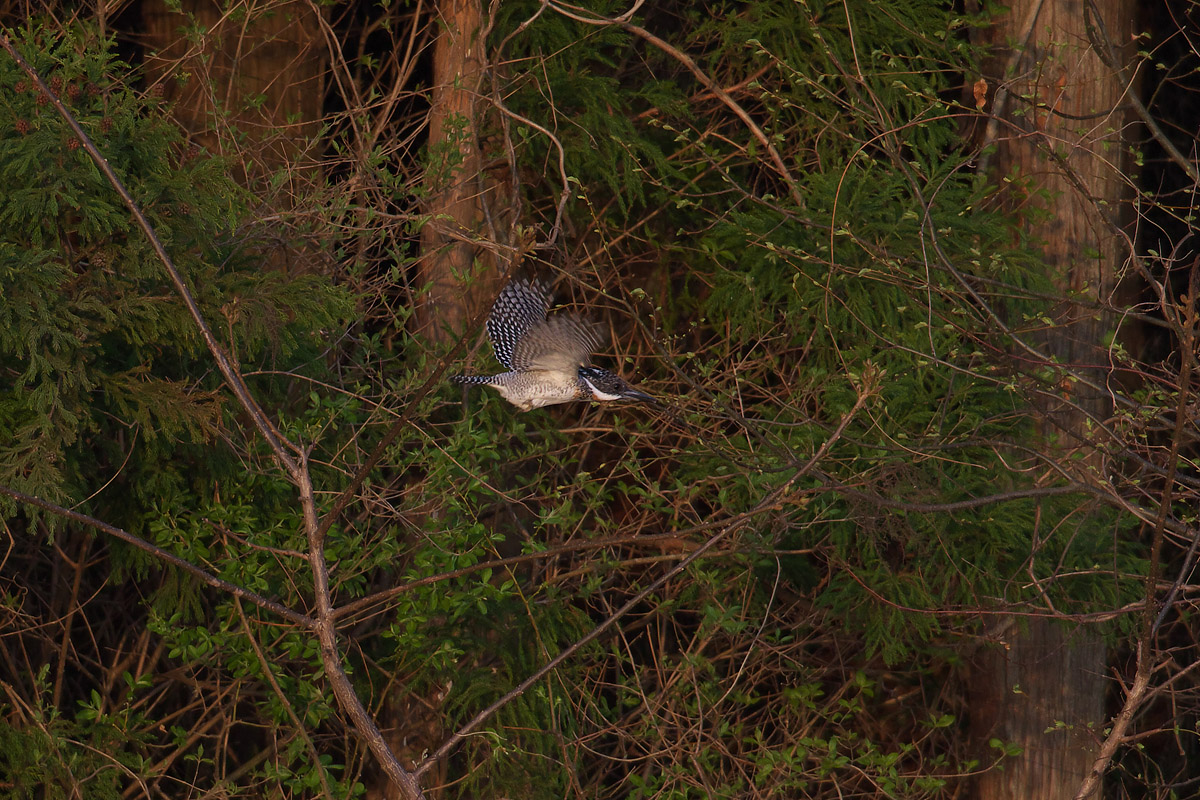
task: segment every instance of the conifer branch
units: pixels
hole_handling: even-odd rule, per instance
[[[120,197],[143,232],[188,311],[230,389],[251,418],[275,455],[294,476],[297,461],[287,452],[298,450],[276,428],[251,394],[241,375],[223,349],[208,325],[190,289],[147,218],[106,159],[69,110],[14,46],[6,33],[0,31],[0,44],[38,87],[71,129],[93,161]]]
[[[196,575],[209,584],[273,610],[315,632],[319,639],[322,664],[341,707],[378,760],[383,769],[408,800],[419,800],[424,796],[415,778],[404,769],[388,747],[379,730],[357,696],[341,664],[330,595],[329,574],[323,547],[325,528],[320,524],[305,453],[279,432],[251,394],[240,373],[213,334],[189,288],[150,223],[111,166],[60,99],[20,54],[5,33],[0,32],[0,44],[43,93],[72,130],[92,159],[121,198],[144,233],[192,318],[228,385],[298,489],[310,548],[309,556],[314,578],[314,594],[318,609],[316,620],[303,616],[208,574],[180,558],[109,525],[3,487],[0,492],[108,532]]]

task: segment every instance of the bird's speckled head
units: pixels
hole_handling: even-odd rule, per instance
[[[627,400],[653,403],[657,402],[653,397],[634,388],[620,377],[606,369],[593,366],[581,366],[578,370],[578,377],[590,391],[594,400],[601,401]]]

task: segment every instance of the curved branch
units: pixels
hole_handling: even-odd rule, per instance
[[[1094,51],[1104,64],[1117,73],[1127,90],[1126,99],[1136,112],[1140,120],[1174,163],[1195,183],[1200,182],[1200,173],[1195,160],[1187,157],[1175,144],[1166,133],[1135,91],[1128,91],[1134,84],[1136,76],[1130,78],[1126,65],[1121,62],[1100,13],[1093,0],[1087,0],[1085,10],[1088,21],[1087,34]]]
[[[15,48],[8,36],[0,31],[0,44],[58,111],[137,221],[194,321],[227,384],[299,491],[314,580],[314,596],[319,611],[315,620],[298,614],[227,582],[220,580],[178,557],[107,524],[0,486],[2,493],[95,527],[98,527],[200,577],[205,582],[273,610],[313,631],[318,637],[323,668],[342,709],[379,762],[381,767],[407,800],[420,800],[424,797],[416,778],[405,770],[388,747],[379,730],[357,696],[340,661],[330,594],[329,573],[323,550],[325,527],[318,516],[306,454],[279,432],[251,394],[239,371],[215,338],[188,287],[149,222],[110,165],[67,108]],[[393,428],[397,433],[402,422]]]
[[[773,164],[787,184],[793,202],[802,208],[807,204],[799,190],[799,184],[791,174],[781,155],[766,134],[745,109],[699,67],[691,57],[642,27],[627,21],[632,11],[614,19],[585,16],[569,10],[551,1],[548,6],[561,15],[584,24],[599,26],[616,26],[640,38],[677,61],[689,71],[701,85],[715,96],[738,117],[768,154]]]

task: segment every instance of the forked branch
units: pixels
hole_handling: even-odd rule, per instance
[[[226,383],[298,490],[309,546],[309,558],[314,574],[314,594],[318,611],[314,620],[281,607],[271,609],[303,624],[318,635],[322,665],[342,709],[375,756],[383,770],[407,800],[419,800],[424,796],[415,777],[405,770],[388,747],[381,733],[357,696],[341,663],[323,545],[324,536],[316,510],[314,495],[305,452],[281,434],[254,398],[236,366],[223,349],[205,320],[194,297],[152,226],[111,166],[68,109],[19,52],[6,34],[0,31],[0,45],[30,78],[72,130],[85,150],[121,198],[143,232],[192,318]],[[261,605],[271,602],[209,576],[198,568],[160,549],[147,550],[162,560],[185,569],[215,586]],[[7,489],[0,489],[13,498],[71,518],[81,515]],[[114,536],[116,528],[78,518]]]

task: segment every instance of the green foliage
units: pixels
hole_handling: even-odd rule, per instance
[[[48,664],[33,679],[37,695],[36,706],[17,709],[0,705],[0,772],[12,798],[49,798],[59,800],[80,796],[81,786],[86,778],[87,796],[107,800],[118,800],[129,774],[146,774],[144,738],[139,729],[145,720],[134,710],[133,695],[118,709],[107,709],[97,691],[81,703],[73,716],[60,713],[49,700]],[[146,684],[125,673],[123,677],[131,689],[145,690]],[[10,713],[14,711],[23,724],[12,725]]]
[[[517,117],[497,113],[481,131],[461,117],[448,140],[412,150],[402,104],[377,112],[389,61],[368,56],[353,68],[375,73],[328,150],[346,160],[306,212],[356,285],[364,313],[339,337],[349,301],[322,278],[263,270],[245,193],[225,175],[235,166],[191,152],[93,33],[24,31],[20,46],[55,85],[152,219],[224,346],[235,355],[277,428],[306,450],[321,513],[328,512],[393,424],[400,431],[325,538],[342,652],[351,680],[402,759],[412,762],[629,602],[630,613],[466,737],[446,766],[444,796],[659,798],[767,796],[929,798],[959,794],[955,778],[978,767],[964,744],[960,643],[976,633],[977,612],[1051,603],[1069,612],[1121,606],[1138,587],[1113,575],[1141,569],[1136,542],[1116,544],[1126,520],[1069,496],[1026,497],[1043,473],[1028,409],[1029,382],[1008,365],[1001,317],[1016,328],[1045,314],[1038,272],[988,188],[970,174],[948,98],[978,57],[961,33],[971,23],[934,0],[764,3],[658,4],[632,19],[676,52],[616,25],[587,25],[536,1],[500,3],[491,33],[494,92]],[[117,197],[33,87],[7,61],[0,65],[0,171],[10,191],[0,206],[0,482],[82,506],[227,580],[298,610],[312,609],[314,587],[295,489],[239,420],[189,316]],[[0,764],[56,792],[81,770],[104,774],[97,795],[114,797],[160,764],[166,778],[242,796],[362,796],[375,778],[328,692],[315,637],[123,547],[96,557],[89,539],[18,517],[18,523],[93,575],[99,607],[77,644],[105,675],[38,683],[38,709],[4,709]],[[486,180],[458,173],[461,140],[520,160],[522,231],[556,222],[560,147],[574,200],[565,207],[566,279],[615,324],[620,364],[668,401],[665,408],[565,406],[519,415],[492,393],[416,395],[440,362],[404,330],[415,305],[402,291],[430,194],[450,180]],[[149,664],[145,678],[111,681],[131,630]],[[647,588],[714,535],[719,545],[668,582]],[[58,653],[58,641],[29,635],[31,661]],[[27,592],[4,588],[3,605],[21,611]],[[30,585],[52,570],[31,556]],[[589,13],[623,14],[629,6],[604,2]]]
[[[197,474],[180,468],[179,449],[210,444],[223,428],[224,403],[196,326],[128,211],[54,108],[11,59],[0,60],[0,178],[7,188],[0,213],[0,375],[0,482],[52,500],[81,499],[93,493],[95,476],[106,475],[145,499],[184,485]],[[288,277],[260,269],[254,253],[236,240],[249,208],[245,195],[228,176],[224,162],[190,153],[176,130],[128,88],[127,68],[115,61],[104,42],[87,29],[48,33],[32,25],[19,33],[17,45],[89,134],[151,222],[225,346],[247,364],[293,355],[315,343],[311,333],[347,308],[316,276]]]
[[[730,114],[701,115],[683,99],[697,88],[692,74],[659,50],[647,50],[658,80],[603,99],[604,117],[585,127],[594,139],[587,148],[562,135],[570,174],[578,176],[594,207],[602,192],[620,184],[622,209],[647,201],[655,190],[674,200],[675,253],[688,262],[670,306],[677,319],[708,320],[710,326],[677,333],[696,342],[690,366],[709,378],[715,395],[738,396],[744,415],[761,420],[757,444],[718,451],[698,440],[673,469],[677,496],[734,513],[752,508],[802,452],[811,452],[857,400],[856,376],[869,366],[884,376],[878,391],[822,465],[829,483],[859,487],[859,498],[829,493],[783,524],[778,534],[795,547],[819,547],[838,567],[820,600],[862,630],[869,645],[894,662],[937,635],[943,622],[925,609],[972,606],[989,596],[1020,602],[1040,597],[1022,574],[1031,551],[1058,570],[1111,558],[1111,520],[1082,526],[1102,534],[1057,534],[1035,546],[1035,501],[998,501],[946,512],[888,511],[877,503],[944,504],[1029,488],[1029,479],[1011,469],[1014,453],[1033,434],[1023,395],[987,362],[1006,345],[987,309],[971,299],[964,277],[1003,279],[1012,290],[1045,282],[1028,258],[1012,248],[1009,222],[985,209],[990,191],[965,170],[945,92],[974,55],[953,29],[963,23],[937,2],[825,6],[752,2],[681,12],[683,37],[672,43],[692,54],[718,85],[737,85],[739,75],[755,74],[754,93],[740,95],[793,169],[794,186],[771,184],[762,173],[767,157],[741,120]],[[595,42],[579,39],[575,24],[552,16],[519,42],[545,55],[547,69],[625,84],[609,56],[615,27]],[[1059,602],[1114,600],[1110,590],[1085,580],[1051,581]],[[639,164],[639,180],[629,182],[601,143],[616,140]],[[1035,313],[1035,302],[986,297],[993,307],[1015,317]],[[1069,498],[1041,510],[1069,518],[1080,498]],[[521,111],[536,116],[537,104],[518,79],[514,91],[531,101]],[[604,221],[615,228],[628,220],[623,211]],[[738,363],[736,387],[726,379],[731,363]],[[619,128],[635,117],[644,121],[637,131]],[[774,198],[798,193],[796,207]]]
[[[662,385],[677,392],[688,430],[657,433],[673,443],[668,455],[619,441],[607,443],[627,456],[572,467],[552,460],[540,468],[541,483],[503,481],[504,491],[539,506],[547,535],[560,542],[579,530],[597,538],[629,531],[707,531],[711,520],[751,518],[733,548],[752,559],[722,558],[712,568],[712,584],[744,587],[748,617],[771,627],[835,631],[841,643],[863,649],[848,660],[860,669],[944,657],[944,644],[974,632],[974,611],[1004,607],[1113,608],[1136,599],[1141,587],[1100,575],[1096,564],[1136,574],[1144,565],[1117,532],[1129,524],[1081,495],[1026,498],[1040,472],[1028,382],[1017,379],[1004,354],[1012,344],[1001,323],[1017,330],[1044,313],[1050,284],[1007,217],[995,212],[995,190],[972,173],[959,136],[957,85],[980,58],[962,32],[972,24],[944,4],[919,0],[896,3],[738,3],[659,7],[631,20],[693,60],[691,64],[619,26],[588,25],[520,3],[505,4],[494,38],[513,59],[536,59],[538,71],[518,71],[506,85],[508,106],[555,133],[555,142],[517,126],[529,192],[549,220],[558,172],[546,168],[546,148],[561,146],[577,200],[568,209],[589,252],[603,252],[602,263],[656,264],[656,272],[632,277],[653,291],[666,348],[694,384],[659,368]],[[746,786],[712,778],[744,758],[778,791],[817,795],[847,786],[838,769],[871,774],[880,796],[933,796],[944,790],[931,761],[904,779],[888,765],[931,757],[926,745],[859,717],[786,747],[743,730],[739,741],[760,741],[757,754],[722,752],[726,734],[691,747],[697,761],[643,758],[652,779],[637,779],[636,797],[741,796]],[[653,662],[665,682],[695,675],[669,659],[697,659],[701,628],[680,621],[735,602],[674,594],[657,598],[659,612],[678,621],[676,647],[593,655],[596,670],[620,672],[613,661]],[[760,505],[819,449],[859,399],[870,374],[877,387],[818,465],[768,512]],[[612,745],[623,753],[652,753],[665,724],[644,677],[617,684],[647,704],[648,729],[640,746]],[[597,678],[581,718],[615,720],[628,705],[599,697],[614,684]],[[470,475],[508,475],[482,442],[459,457]],[[766,589],[812,603],[809,616],[774,615]],[[790,181],[730,102],[753,118],[789,169]],[[744,698],[714,715],[730,722],[749,716],[755,702]],[[708,716],[699,706],[668,715],[688,731]],[[632,591],[632,578],[601,580],[607,592]],[[579,479],[565,495],[551,492],[565,470]],[[812,729],[808,720],[776,721],[781,729]],[[644,376],[662,362],[658,356],[637,361]],[[607,266],[596,266],[594,280],[611,289]],[[823,707],[809,710],[828,725],[833,712]],[[704,677],[728,690],[728,673]],[[709,86],[725,87],[730,101],[722,102]],[[580,570],[606,570],[599,558]]]
[[[261,453],[242,438],[238,410],[230,403],[194,321],[115,190],[91,161],[65,122],[9,57],[0,58],[0,483],[96,514],[252,590],[293,601],[310,587],[293,579],[306,573],[296,560],[280,571],[277,553],[253,545],[301,549],[292,486],[244,471]],[[10,698],[26,697],[25,707],[8,706],[0,722],[0,772],[19,796],[76,797],[85,778],[89,797],[120,797],[132,783],[214,770],[219,756],[187,727],[200,713],[185,699],[175,706],[170,676],[172,668],[194,674],[198,683],[213,675],[243,688],[261,714],[247,712],[247,723],[292,726],[291,708],[318,729],[332,713],[324,688],[312,678],[318,659],[313,638],[295,631],[276,634],[229,598],[213,603],[212,593],[134,549],[96,545],[102,556],[74,563],[76,588],[59,595],[61,573],[45,566],[66,550],[88,554],[91,535],[50,517],[15,513],[6,501],[7,527],[21,544],[12,562],[28,566],[5,575],[4,602],[22,616],[43,613],[66,622],[62,648],[47,643],[33,624],[13,633],[26,660],[53,659],[60,669],[31,685],[12,677]],[[89,28],[55,29],[34,23],[12,36],[30,64],[44,77],[99,148],[157,232],[221,343],[246,370],[324,372],[322,330],[350,312],[348,296],[319,275],[287,275],[263,268],[248,225],[251,199],[229,177],[230,164],[191,150],[157,105],[134,92],[135,76],[111,55],[111,45]],[[282,786],[301,795],[326,782],[337,787],[338,766],[313,762],[301,731],[280,738],[282,753],[269,766]],[[260,402],[281,409],[295,379],[251,379]],[[139,661],[153,671],[134,681],[120,661],[153,631],[162,648],[142,649]],[[124,631],[104,645],[106,616]],[[144,630],[139,601],[149,597],[154,610]],[[329,411],[314,404],[313,425],[329,424]],[[43,603],[78,601],[87,608],[43,608]],[[339,796],[362,793],[348,782]],[[261,693],[258,687],[277,685],[278,693]]]

